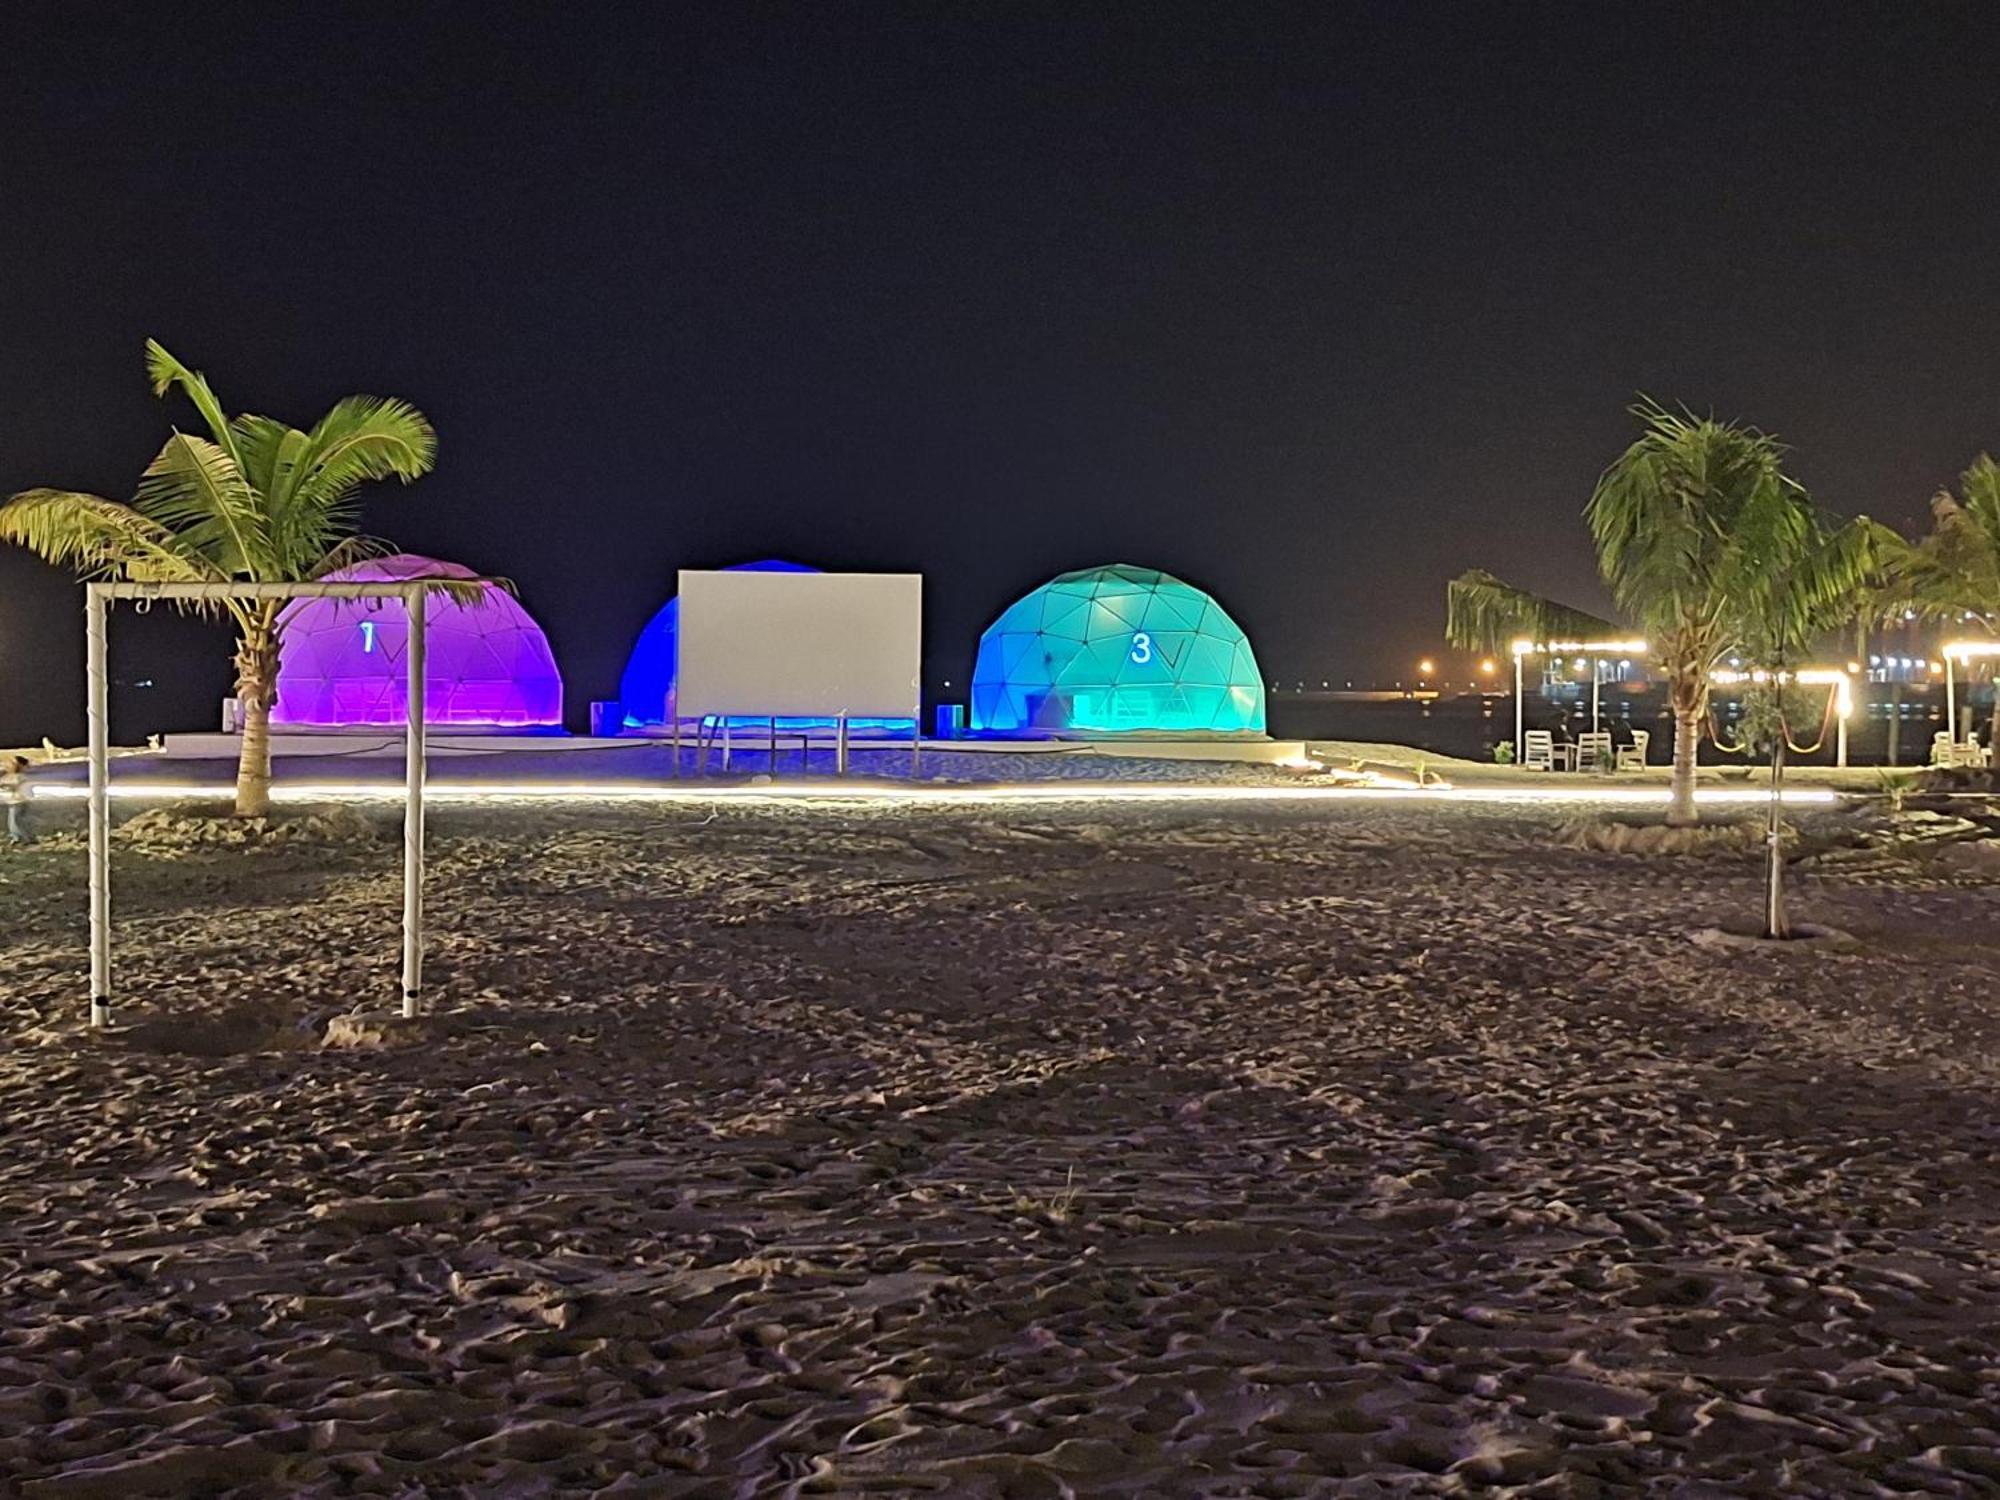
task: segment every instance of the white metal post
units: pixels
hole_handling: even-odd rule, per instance
[[[109,1023],[112,994],[110,935],[110,889],[108,767],[107,597],[98,585],[88,585],[86,595],[89,868],[88,875],[90,946],[90,1026],[97,1029]]]
[[[1515,764],[1523,763],[1525,752],[1524,730],[1523,659],[1521,653],[1515,652],[1514,657],[1515,744]]]
[[[1592,671],[1592,696],[1591,700],[1592,718],[1592,733],[1596,734],[1600,728],[1600,698],[1601,660],[1593,658],[1591,663]]]
[[[1948,648],[1945,653],[1945,678],[1947,697],[1947,719],[1948,741],[1953,748],[1953,760],[1956,760],[1956,747],[1958,743],[1954,670],[1952,656]]]
[[[404,905],[402,983],[402,1016],[415,1018],[423,978],[424,793],[426,741],[426,696],[425,692],[427,591],[420,587],[410,589],[404,598],[408,623],[406,654],[406,814],[404,836]]]
[[[180,584],[122,581],[86,585],[87,707],[89,754],[91,1025],[107,1025],[111,1007],[108,734],[107,606],[117,599],[157,600],[403,598],[411,618],[408,701],[414,717],[407,723],[409,808],[405,832],[404,1014],[413,1014],[421,983],[422,936],[424,721],[424,585],[349,582],[293,584],[243,581]]]
[[[836,718],[836,775],[845,776],[848,771],[848,759],[849,741],[847,716],[843,713]]]

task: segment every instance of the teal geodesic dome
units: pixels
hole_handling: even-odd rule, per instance
[[[1156,570],[1118,564],[1066,573],[1034,590],[999,616],[980,638],[972,682],[970,719],[973,732],[997,735],[1075,734],[1260,735],[1265,731],[1265,690],[1249,641],[1222,607],[1202,590]]]

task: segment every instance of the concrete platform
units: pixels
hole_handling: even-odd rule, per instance
[[[923,749],[971,754],[992,753],[998,755],[1041,754],[1249,764],[1269,764],[1304,759],[1307,750],[1305,740],[1241,739],[1121,739],[1012,741],[971,739],[957,740],[925,740]]]
[[[625,739],[575,736],[559,733],[457,733],[433,730],[426,738],[427,753],[434,756],[604,749],[633,743]],[[401,732],[300,732],[274,731],[270,736],[273,759],[302,757],[323,758],[402,757],[405,743]],[[241,737],[219,731],[165,735],[160,754],[170,760],[236,760]]]

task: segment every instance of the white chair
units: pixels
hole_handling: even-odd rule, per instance
[[[1650,732],[1643,730],[1633,730],[1633,745],[1618,749],[1616,759],[1616,769],[1621,771],[1630,769],[1643,771],[1646,766]]]
[[[1612,734],[1608,731],[1585,732],[1577,737],[1577,751],[1576,770],[1581,771],[1608,771],[1613,769],[1613,753]]]
[[[1524,732],[1523,768],[1533,770],[1554,771],[1554,751],[1553,736],[1550,731],[1531,730]]]
[[[1988,763],[1988,753],[1979,744],[1976,738],[1970,736],[1958,749],[1955,756],[1956,762],[1960,766],[1984,768]]]
[[[1937,731],[1933,736],[1930,762],[1933,767],[1949,767],[1956,762],[1956,749],[1951,733],[1947,731]]]

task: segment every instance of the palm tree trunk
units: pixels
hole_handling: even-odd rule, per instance
[[[1675,732],[1670,799],[1666,822],[1671,826],[1693,826],[1698,820],[1694,799],[1696,758],[1701,726],[1699,715],[1676,708],[1675,717]]]
[[[2000,671],[1996,671],[1994,682],[1994,705],[1990,722],[1988,746],[1989,764],[1992,763],[1993,752],[2000,747]]]
[[[1770,761],[1770,800],[1767,819],[1766,922],[1765,938],[1782,939],[1790,936],[1784,897],[1781,804],[1786,748],[1784,732],[1781,723]]]
[[[278,651],[276,637],[267,627],[246,633],[239,641],[237,656],[238,681],[237,692],[242,725],[234,812],[240,817],[264,817],[269,813],[271,784],[270,710],[275,696]]]

